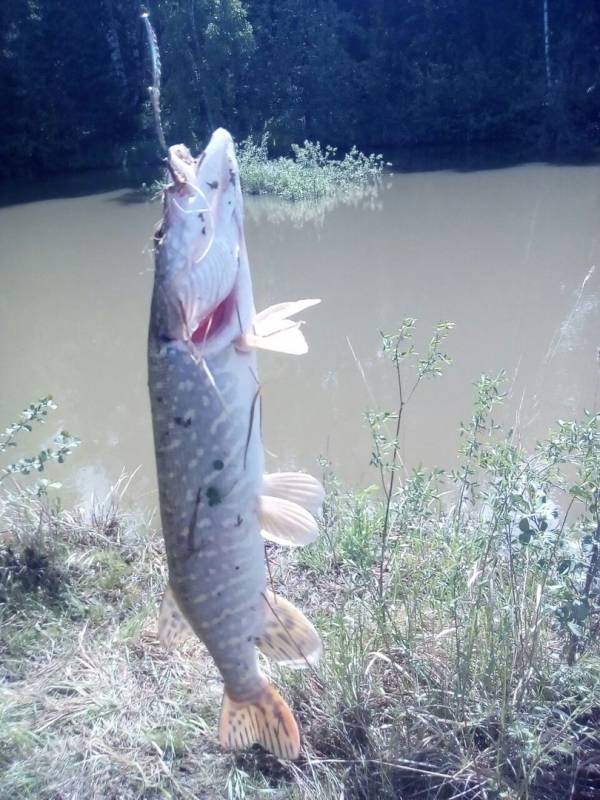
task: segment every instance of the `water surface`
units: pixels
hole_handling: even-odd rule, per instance
[[[373,204],[335,207],[303,221],[302,209],[290,210],[269,199],[249,199],[246,228],[258,309],[288,298],[322,297],[322,305],[304,313],[311,352],[302,359],[268,353],[261,356],[265,442],[272,467],[318,470],[317,456],[327,456],[342,479],[359,486],[375,481],[363,412],[374,405],[387,409],[394,403],[394,379],[379,355],[379,329],[392,332],[405,315],[418,318],[417,343],[423,347],[435,322],[446,319],[457,323],[445,346],[455,362],[443,377],[425,384],[406,409],[402,454],[408,464],[456,466],[460,421],[469,417],[474,383],[480,373],[507,369],[509,395],[503,417],[529,447],[558,419],[599,407],[600,271],[597,267],[600,200],[600,167],[529,165],[505,169],[470,172],[442,171],[394,175]],[[81,437],[82,445],[66,466],[54,470],[84,502],[95,492],[102,495],[121,473],[139,468],[131,488],[131,499],[152,508],[156,503],[152,437],[146,386],[145,346],[152,277],[151,233],[160,215],[160,204],[144,202],[128,188],[96,193],[98,177],[78,180],[76,192],[57,180],[45,185],[42,200],[38,186],[5,191],[0,214],[2,292],[0,302],[2,384],[0,425],[8,424],[28,402],[51,392],[60,406],[42,432],[46,437],[62,426]]]

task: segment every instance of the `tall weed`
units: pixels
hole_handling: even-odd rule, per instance
[[[324,622],[327,656],[318,682],[309,674],[292,682],[310,732],[311,769],[334,770],[346,797],[399,797],[545,798],[588,797],[599,763],[600,738],[593,722],[600,714],[598,626],[600,586],[599,545],[600,433],[595,413],[575,422],[559,422],[556,430],[530,453],[517,444],[513,430],[503,430],[493,415],[505,398],[504,375],[483,376],[476,382],[472,418],[463,424],[459,467],[453,471],[420,468],[407,472],[401,459],[400,442],[405,408],[413,401],[423,380],[438,378],[450,362],[442,346],[453,325],[439,323],[421,355],[416,351],[416,320],[406,319],[394,334],[382,334],[382,350],[397,388],[396,408],[371,410],[366,414],[372,440],[372,463],[378,474],[380,490],[354,494],[334,491],[326,509],[326,537],[298,556],[300,570],[312,570],[333,612]]]

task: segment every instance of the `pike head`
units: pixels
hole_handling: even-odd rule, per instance
[[[155,236],[156,267],[150,332],[155,341],[179,341],[193,346],[199,356],[208,356],[228,346],[250,326],[254,315],[251,285],[243,229],[243,203],[237,162],[232,137],[223,129],[217,129],[200,157],[194,158],[184,144],[169,147],[168,167],[172,180],[164,191],[162,223]]]

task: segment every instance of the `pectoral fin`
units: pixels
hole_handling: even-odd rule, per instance
[[[324,498],[324,490],[319,481],[310,475],[298,472],[281,472],[277,473],[264,474],[263,494],[286,500],[297,504],[314,516],[319,515]]]
[[[266,611],[265,618],[265,626],[257,644],[262,653],[277,663],[297,668],[303,668],[317,663],[322,651],[322,644],[319,636],[314,627],[306,617],[286,599],[267,590],[265,596]]]
[[[302,355],[308,351],[308,346],[300,327],[302,323],[298,321],[293,321],[288,318],[304,310],[319,303],[320,299],[305,299],[303,300],[280,303],[269,307],[256,315],[253,325],[253,331],[243,335],[237,340],[237,346],[241,349],[255,348],[297,355]]]
[[[175,646],[182,644],[187,638],[193,635],[193,631],[187,620],[181,611],[173,594],[171,587],[167,585],[161,604],[159,616],[158,631],[159,641],[165,648],[170,649]]]
[[[280,330],[266,336],[260,336],[256,334],[247,334],[240,338],[243,349],[253,348],[294,355],[303,355],[308,352],[308,345],[298,322],[290,324]]]
[[[314,517],[299,504],[274,496],[264,495],[260,498],[259,515],[262,535],[269,540],[285,546],[302,546],[312,542],[318,537],[318,526]]]

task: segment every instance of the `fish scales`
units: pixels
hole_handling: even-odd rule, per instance
[[[155,274],[148,343],[148,373],[162,526],[170,577],[159,615],[159,638],[168,647],[194,633],[205,643],[221,674],[225,688],[218,733],[223,746],[238,749],[257,742],[281,757],[296,758],[300,750],[299,731],[292,712],[258,667],[257,646],[273,660],[298,667],[317,662],[321,648],[319,636],[300,611],[268,590],[263,538],[294,546],[312,541],[318,532],[314,518],[323,500],[323,490],[317,480],[300,472],[264,475],[256,349],[299,354],[307,351],[299,323],[289,318],[320,301],[306,300],[278,304],[256,315],[243,228],[243,207],[238,168],[231,135],[219,128],[196,160],[182,144],[169,148],[168,165],[173,181],[163,192],[163,220],[155,236]]]
[[[162,521],[168,559],[170,582],[178,604],[196,633],[203,639],[223,676],[227,691],[235,700],[243,700],[248,693],[248,685],[260,684],[255,642],[262,630],[265,610],[262,598],[266,585],[263,541],[258,532],[258,502],[262,480],[262,448],[260,443],[259,408],[251,422],[248,409],[240,402],[246,393],[240,390],[240,383],[246,384],[248,394],[254,395],[257,391],[255,356],[234,349],[206,361],[215,385],[193,359],[187,347],[177,343],[166,343],[151,357],[149,365],[152,408]],[[162,384],[178,387],[173,393],[151,389]],[[223,421],[212,435],[212,424],[219,418]],[[233,658],[231,643],[234,639],[237,643]],[[244,461],[253,463],[252,469],[245,468]]]

